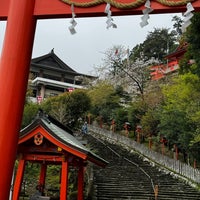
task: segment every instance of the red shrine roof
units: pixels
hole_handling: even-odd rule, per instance
[[[68,128],[61,124],[50,116],[42,114],[37,117],[33,122],[26,127],[20,131],[20,135],[18,145],[18,154],[22,153],[24,154],[28,154],[28,160],[33,159],[32,157],[38,157],[38,160],[41,155],[46,155],[48,156],[54,155],[54,160],[59,162],[61,157],[65,155],[70,155],[75,157],[84,161],[90,161],[96,164],[104,167],[104,166],[109,163],[88,149],[79,141],[72,135],[72,131]],[[40,156],[35,156],[36,154]],[[46,157],[44,156],[43,159]]]
[[[152,80],[158,80],[166,76],[167,74],[175,72],[179,69],[179,63],[178,63],[181,58],[182,58],[184,54],[187,50],[188,44],[185,42],[184,42],[180,44],[175,51],[165,56],[165,59],[168,59],[168,63],[166,64],[162,64],[156,65],[151,67],[151,71]]]
[[[187,51],[188,43],[186,42],[184,42],[180,44],[179,45],[174,52],[172,52],[169,54],[165,56],[165,58],[170,60],[170,61],[175,59],[179,60],[182,56],[183,58],[184,53]]]

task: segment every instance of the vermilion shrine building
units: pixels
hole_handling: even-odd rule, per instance
[[[186,43],[179,45],[177,49],[173,52],[165,56],[165,58],[167,61],[167,63],[165,64],[160,64],[150,67],[151,73],[152,80],[158,80],[172,74],[177,73],[177,71],[179,68],[179,61],[184,55],[187,50],[187,43]]]
[[[41,168],[38,183],[32,183],[38,185],[42,194],[45,188],[45,183],[46,173],[48,165],[61,165],[60,186],[60,200],[67,200],[68,183],[68,179],[69,167],[71,167],[78,170],[77,183],[78,181],[78,189],[77,200],[83,200],[84,182],[84,170],[88,162],[91,162],[97,165],[104,167],[108,162],[98,156],[88,149],[79,141],[72,135],[72,131],[58,122],[54,119],[40,112],[35,120],[29,125],[22,130],[21,130],[17,149],[18,167],[14,183],[12,198],[12,200],[18,200],[20,195],[21,187],[23,179],[23,176],[27,162],[36,163],[40,164]],[[47,196],[46,199],[50,199]]]
[[[26,91],[28,80],[31,57],[37,20],[40,19],[65,18],[72,18],[72,11],[71,6],[73,3],[76,17],[90,17],[107,16],[104,11],[108,2],[110,5],[110,11],[112,11],[112,16],[129,15],[143,15],[143,10],[147,8],[145,6],[146,0],[112,0],[108,1],[104,0],[62,0],[0,0],[0,20],[7,20],[7,23],[0,60],[0,89],[1,93],[0,104],[0,155],[1,159],[0,166],[0,200],[8,200],[9,196],[13,169],[16,156],[19,135],[22,117]],[[186,12],[186,4],[191,1],[196,13],[200,10],[200,0],[194,0],[189,1],[185,0],[151,0],[151,8],[154,10],[149,14]]]

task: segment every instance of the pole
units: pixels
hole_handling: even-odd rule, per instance
[[[16,176],[14,185],[13,192],[12,200],[18,200],[19,198],[20,193],[21,189],[21,185],[23,180],[24,171],[25,167],[25,163],[26,163],[24,159],[22,157],[19,161],[18,168]]]
[[[66,200],[67,198],[68,184],[68,180],[69,166],[67,161],[62,161],[62,167],[61,171],[62,170],[61,174],[61,178],[60,191],[60,200]]]
[[[84,166],[82,165],[85,165],[81,162],[79,167],[78,174],[78,193],[77,200],[83,200],[84,198],[83,194],[84,190]]]
[[[47,168],[47,164],[46,163],[42,163],[40,167],[41,167],[40,170],[39,185],[42,196],[44,194],[45,184],[46,178]]]
[[[36,23],[36,19],[33,18],[33,14],[34,10],[35,0],[10,0],[10,4],[4,41],[2,51],[0,63],[0,89],[1,93],[0,104],[0,156],[1,160],[0,165],[0,200],[9,200],[9,195],[13,169],[16,156],[17,147],[18,139],[18,134],[20,130],[20,126],[22,117],[29,72],[30,63]]]

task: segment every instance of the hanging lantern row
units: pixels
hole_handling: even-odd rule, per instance
[[[191,18],[192,18],[194,14],[191,12],[195,10],[190,2],[186,4],[187,11],[184,13],[183,14],[184,17],[183,22],[184,22],[182,26],[182,32],[185,32],[187,27],[191,24]],[[153,7],[152,9],[151,6],[150,0],[147,0],[144,6],[145,8],[143,11],[142,9],[143,15],[141,18],[140,26],[143,28],[145,26],[149,24],[148,21],[149,17],[150,19],[149,14],[153,11]],[[107,19],[106,22],[107,26],[106,27],[107,29],[112,28],[117,28],[117,26],[113,21],[111,7],[110,3],[107,3],[105,8],[104,13],[108,14],[107,15]],[[75,21],[75,17],[76,15],[74,11],[74,4],[71,4],[72,18],[70,21],[71,25],[69,26],[69,30],[72,35],[76,33],[75,26],[76,28],[77,22]]]

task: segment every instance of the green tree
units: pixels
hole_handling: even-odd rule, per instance
[[[88,95],[86,90],[76,90],[71,93],[70,92],[70,96],[68,104],[69,114],[71,118],[75,125],[77,125],[80,118],[84,119],[87,113],[88,112],[89,112],[91,105],[91,101],[89,96]]]
[[[160,121],[159,117],[159,113],[162,105],[164,101],[164,99],[161,86],[163,85],[163,81],[161,80],[160,80],[156,82],[154,81],[150,82],[150,83],[147,90],[146,91],[144,97],[144,102],[145,108],[144,113],[141,117],[141,119],[140,123],[142,126],[142,128],[144,136],[148,136],[150,135],[157,136],[158,132],[158,125]]]
[[[174,22],[173,27],[175,30],[179,38],[182,34],[182,28],[181,30],[183,22],[183,21],[180,17],[176,16],[175,15],[172,19],[172,22]]]
[[[135,98],[128,109],[128,120],[133,126],[135,131],[137,125],[141,125],[144,136],[152,135],[157,136],[158,131],[159,117],[159,113],[164,100],[162,91],[161,86],[163,83],[161,79],[160,81],[156,82],[155,81],[149,82],[149,84],[144,94],[144,98],[143,99],[139,98]]]
[[[133,61],[134,63],[139,57],[140,59],[141,53],[142,51],[143,53],[143,43],[139,44],[138,43],[135,47],[134,46],[130,52],[129,59]]]
[[[164,62],[164,56],[175,49],[176,35],[174,31],[169,32],[169,29],[163,28],[161,29],[154,29],[154,31],[149,33],[146,39],[143,44],[144,47],[143,50],[144,55],[149,59],[152,57],[154,57],[154,58]]]
[[[104,122],[108,122],[115,116],[114,112],[115,114],[114,110],[120,107],[120,101],[121,99],[119,95],[122,92],[119,92],[119,89],[116,90],[113,85],[110,84],[106,81],[101,81],[90,89],[89,88],[88,94],[91,99],[91,105],[92,105],[91,109],[91,113],[95,116],[97,117],[98,116],[103,118]]]
[[[35,118],[38,111],[40,107],[38,104],[34,103],[28,101],[25,105],[24,108],[22,123],[21,128],[23,128],[31,123],[34,119]]]
[[[139,45],[135,46],[131,52],[130,59],[136,60],[141,54],[141,52],[144,56],[145,61],[149,60],[153,57],[157,60],[162,62],[166,62],[165,61],[164,57],[170,52],[174,51],[174,50],[177,46],[176,42],[177,40],[177,35],[176,31],[172,30],[170,33],[169,29],[165,28],[155,28],[154,31],[148,33],[147,37],[144,42]]]
[[[133,127],[134,131],[135,130],[137,125],[140,125],[142,117],[145,113],[147,109],[147,106],[143,100],[139,99],[136,100],[130,104],[130,107],[128,109],[128,122],[130,122],[132,127]]]
[[[180,63],[180,66],[182,70],[182,72],[187,72],[189,71],[200,76],[200,56],[199,58],[200,50],[200,37],[199,33],[200,19],[200,13],[195,13],[192,19],[191,20],[192,24],[188,27],[186,32],[184,36],[184,39],[188,44],[187,52],[183,58]],[[191,60],[196,61],[194,62],[190,62]]]
[[[59,121],[59,122],[65,124],[63,125],[67,125],[67,124],[70,119],[68,106],[69,102],[70,95],[67,92],[62,94],[61,95],[47,98],[46,100],[42,102],[41,107],[44,111]]]
[[[174,79],[172,84],[164,87],[163,90],[165,102],[160,113],[160,124],[159,126],[161,134],[167,137],[171,144],[178,144],[180,148],[186,150],[187,152],[191,151],[193,142],[195,137],[197,138],[199,134],[199,122],[197,123],[199,116],[200,109],[199,105],[200,91],[199,87],[200,81],[199,77],[196,75],[189,73],[190,74],[181,75]]]
[[[125,122],[128,122],[128,109],[123,107],[121,107],[117,109],[116,108],[115,113],[116,129],[119,130],[123,130],[123,129]]]
[[[33,92],[30,86],[31,82],[29,80],[28,85],[28,87],[27,87],[25,103],[24,108],[22,121],[21,128],[23,128],[31,123],[34,118],[35,118],[38,111],[40,107],[40,105],[32,102],[30,97],[34,96],[33,95]],[[31,79],[32,75],[32,73],[29,78]]]
[[[158,132],[158,126],[160,121],[159,118],[159,113],[158,115],[159,111],[156,109],[157,110],[150,108],[149,108],[142,117],[140,123],[141,124],[144,137],[153,136],[157,136]]]
[[[41,106],[43,110],[56,119],[60,122],[73,128],[74,128],[78,125],[78,121],[81,117],[83,120],[87,112],[90,108],[90,99],[88,95],[86,90],[78,90],[78,89],[74,91],[69,93],[69,92],[64,93],[58,96],[49,98],[43,102]]]

